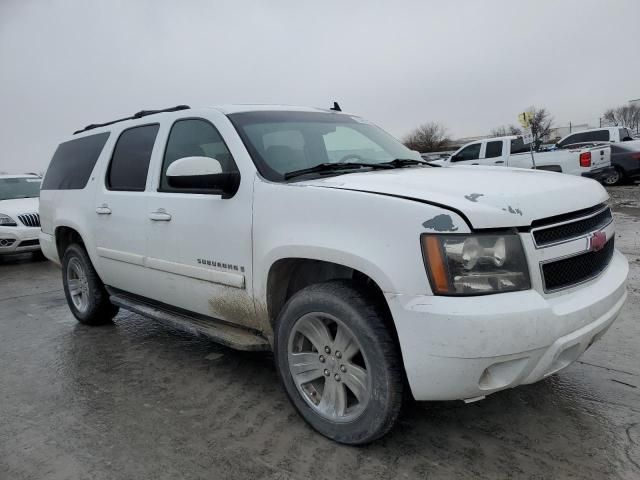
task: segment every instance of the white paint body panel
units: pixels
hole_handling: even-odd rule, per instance
[[[22,198],[16,199],[0,200],[0,213],[9,216],[16,222],[16,226],[0,226],[0,240],[12,241],[11,245],[4,245],[0,244],[0,255],[36,251],[40,249],[39,245],[20,246],[21,242],[38,239],[40,228],[26,226],[19,220],[18,216],[22,214],[27,214],[38,213],[39,206],[39,202],[38,198]]]
[[[442,214],[451,221],[450,231],[468,233],[475,229],[528,227],[532,221],[590,207],[607,201],[607,193],[598,183],[579,177],[520,169],[474,166],[455,168],[419,167],[349,174],[287,183],[273,183],[261,177],[226,113],[257,110],[289,110],[293,107],[227,106],[154,115],[152,123],[160,123],[145,192],[108,192],[103,183],[113,146],[122,129],[151,122],[147,118],[120,123],[73,137],[109,130],[111,134],[84,190],[42,191],[40,211],[42,218],[41,243],[46,256],[59,262],[55,244],[56,227],[71,227],[81,235],[99,275],[107,284],[174,306],[271,333],[261,318],[267,301],[267,282],[270,269],[279,260],[291,258],[322,260],[353,268],[373,279],[385,295],[397,331],[406,372],[415,397],[420,400],[472,398],[544,377],[560,364],[557,357],[568,350],[579,353],[611,324],[624,302],[628,265],[618,252],[605,272],[595,279],[557,294],[543,293],[538,262],[585,249],[584,239],[545,249],[536,249],[530,232],[520,233],[531,274],[532,290],[476,297],[439,297],[432,294],[421,254],[420,235],[429,230],[422,224]],[[230,199],[215,195],[158,192],[163,150],[171,125],[176,119],[195,117],[210,120],[222,135],[241,173],[240,190]],[[508,383],[489,389],[479,378],[485,369],[498,362],[495,372],[497,380],[519,370]],[[149,217],[156,212],[170,215],[170,221],[156,221]],[[106,203],[112,214],[96,213]],[[613,236],[613,225],[609,226],[606,235]]]

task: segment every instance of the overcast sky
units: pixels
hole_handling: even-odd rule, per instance
[[[227,103],[280,103],[327,107],[337,99],[345,110],[368,118],[398,137],[425,121],[441,121],[455,137],[485,134],[493,127],[516,122],[516,113],[531,105],[549,108],[558,124],[597,122],[602,110],[640,97],[640,0],[577,1],[328,1],[273,0],[269,1],[169,0],[73,1],[0,0],[0,171],[19,172],[44,170],[57,144],[74,130],[90,123],[110,120],[143,109],[177,105],[206,106]]]

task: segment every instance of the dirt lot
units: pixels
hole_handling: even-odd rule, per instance
[[[354,448],[337,445],[314,433],[293,410],[279,385],[270,355],[238,353],[155,324],[135,314],[122,312],[111,326],[90,328],[78,325],[69,312],[62,293],[59,269],[47,262],[35,261],[29,256],[0,259],[0,479],[173,479],[264,478],[268,479],[417,478],[640,478],[640,185],[611,188],[618,233],[616,243],[631,262],[630,296],[621,316],[604,339],[587,352],[578,363],[540,383],[495,394],[480,402],[467,405],[461,402],[423,403],[410,406],[398,427],[384,439],[368,447]]]

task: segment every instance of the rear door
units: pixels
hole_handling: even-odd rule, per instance
[[[96,193],[95,200],[96,236],[96,247],[102,280],[108,285],[133,293],[149,297],[152,290],[147,278],[145,265],[146,245],[148,171],[159,127],[159,123],[150,123],[133,127],[122,131],[117,140],[108,165]]]
[[[481,163],[482,165],[493,166],[505,166],[506,164],[507,155],[505,147],[505,142],[502,140],[491,140],[485,142],[484,150],[484,154]]]

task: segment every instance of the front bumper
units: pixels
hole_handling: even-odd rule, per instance
[[[38,236],[41,228],[33,227],[26,227],[18,226],[16,227],[0,227],[0,255],[9,254],[38,251],[40,248]]]
[[[613,173],[615,173],[615,170],[613,166],[609,166],[601,168],[592,170],[591,171],[582,173],[581,176],[588,178],[593,179],[600,182]]]
[[[573,362],[595,341],[601,337],[617,317],[627,296],[626,285],[628,262],[622,254],[615,251],[610,264],[600,276],[588,283],[560,295],[545,296],[534,290],[483,296],[466,297],[416,296],[386,294],[397,330],[406,372],[415,400],[442,400],[471,399],[522,384],[533,383],[564,368]]]

